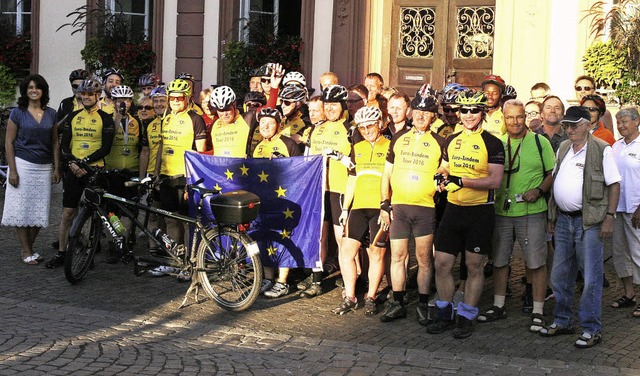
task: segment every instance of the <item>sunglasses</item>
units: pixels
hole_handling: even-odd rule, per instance
[[[138,109],[141,110],[145,110],[150,111],[148,110],[152,110],[155,108],[152,106],[139,106]]]
[[[582,107],[586,109],[590,112],[599,112],[599,108],[595,107],[588,107],[584,106]]]
[[[290,105],[297,103],[294,101],[286,100],[282,100],[281,104],[282,103],[285,106],[292,106]]]
[[[247,102],[246,104],[247,108],[256,108],[261,107],[261,103],[255,102]]]
[[[169,100],[172,101],[182,101],[186,99],[186,97],[184,96],[173,96],[169,97]]]
[[[483,110],[480,108],[462,108],[459,110],[461,114],[465,114],[469,113],[474,114],[478,114],[482,112]]]
[[[261,78],[261,82],[264,83],[269,83],[271,82],[270,78]]]
[[[528,112],[525,112],[526,116],[529,117],[536,116],[540,114],[540,112],[536,111],[532,111]]]
[[[458,111],[459,109],[460,108],[450,107],[443,107],[443,112],[446,113],[454,113]]]
[[[575,89],[577,91],[591,91],[593,88],[594,87],[586,86],[576,86]]]
[[[580,125],[579,123],[561,123],[563,129],[566,130],[569,128],[573,129],[571,130],[576,130]]]
[[[73,84],[71,85],[72,89],[76,90],[79,86],[78,84]]]

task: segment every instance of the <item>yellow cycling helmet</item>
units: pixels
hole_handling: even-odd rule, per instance
[[[459,92],[456,100],[456,104],[463,106],[470,106],[485,107],[487,103],[487,99],[486,94],[482,91],[469,90],[465,91]]]
[[[186,97],[190,97],[192,93],[190,85],[186,80],[180,79],[176,79],[172,81],[171,81],[168,86],[167,91],[168,94],[177,93],[183,93]]]

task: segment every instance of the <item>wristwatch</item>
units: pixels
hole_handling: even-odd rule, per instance
[[[616,213],[614,212],[607,212],[606,215],[610,215],[611,216],[615,219],[616,217]]]

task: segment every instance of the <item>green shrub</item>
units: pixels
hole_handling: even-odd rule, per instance
[[[16,95],[16,80],[11,70],[7,67],[3,65],[0,65],[0,109],[3,109],[9,106],[15,101]]]

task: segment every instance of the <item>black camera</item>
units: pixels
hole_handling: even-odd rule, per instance
[[[504,211],[508,211],[510,208],[512,202],[511,199],[508,199],[504,201],[503,209]]]

